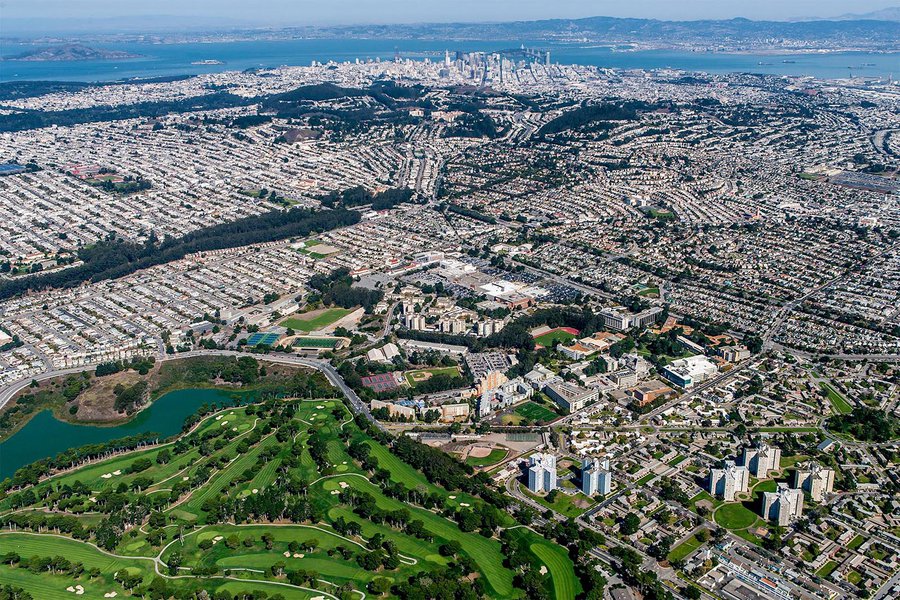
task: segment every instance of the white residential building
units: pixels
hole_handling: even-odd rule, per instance
[[[594,458],[587,458],[582,461],[582,492],[589,497],[599,493],[605,496],[611,492],[612,475],[609,469],[609,459],[602,460]]]
[[[533,492],[549,492],[557,488],[557,478],[556,457],[551,454],[538,453],[531,456],[529,460],[528,481],[528,489]]]
[[[824,467],[818,463],[810,462],[799,466],[794,474],[793,488],[802,490],[808,492],[813,500],[817,502],[821,502],[826,494],[833,491],[835,473],[833,469]]]
[[[749,479],[749,472],[747,468],[743,466],[739,466],[733,461],[729,461],[724,462],[724,467],[720,469],[714,468],[710,470],[709,481],[709,493],[716,496],[720,496],[726,501],[730,502],[734,501],[736,493],[743,493],[748,491]]]
[[[803,494],[801,490],[797,489],[792,489],[783,483],[779,483],[778,488],[776,492],[763,492],[762,515],[763,517],[781,526],[786,526],[794,520],[802,515],[803,501]]]
[[[745,448],[743,452],[742,463],[750,472],[754,476],[758,478],[767,478],[769,471],[780,469],[781,450],[777,447],[771,447],[763,443],[754,448]]]

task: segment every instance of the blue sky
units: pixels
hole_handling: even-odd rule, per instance
[[[140,18],[146,16],[196,17],[254,25],[273,25],[391,23],[434,21],[499,21],[593,16],[597,15],[670,19],[728,18],[739,16],[755,19],[784,19],[833,16],[849,13],[861,13],[898,5],[896,0],[722,0],[573,0],[205,0],[0,0],[0,15],[8,19],[72,19]]]

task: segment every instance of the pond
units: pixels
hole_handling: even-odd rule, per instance
[[[235,397],[252,398],[251,392],[238,393],[213,389],[183,389],[164,394],[127,423],[114,426],[103,426],[66,423],[55,418],[51,411],[45,410],[37,414],[20,430],[0,444],[0,480],[13,475],[17,469],[40,459],[51,457],[69,449],[89,444],[99,443],[142,433],[153,432],[165,437],[178,433],[185,419],[205,404],[232,404]]]

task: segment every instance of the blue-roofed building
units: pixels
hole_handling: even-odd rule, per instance
[[[22,173],[26,171],[26,167],[15,163],[8,163],[4,164],[0,164],[0,176],[11,175]]]

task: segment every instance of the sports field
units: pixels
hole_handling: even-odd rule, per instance
[[[423,382],[436,375],[446,375],[452,377],[460,376],[458,367],[437,367],[433,368],[419,369],[408,371],[403,375],[410,387],[414,387]]]
[[[508,450],[496,448],[491,450],[487,456],[474,456],[471,454],[466,458],[465,462],[474,467],[483,467],[493,465],[505,459],[508,454]]]
[[[306,313],[302,313],[288,318],[280,322],[281,326],[298,331],[307,332],[319,330],[332,324],[351,313],[352,309],[336,308],[330,308]]]
[[[258,332],[250,335],[247,339],[247,346],[252,347],[263,345],[271,346],[276,343],[280,336],[278,333],[268,333]]]
[[[539,421],[548,422],[559,418],[559,415],[548,408],[531,400],[517,407],[514,412],[519,415],[533,421]]]
[[[303,336],[294,338],[291,342],[293,346],[301,348],[334,348],[338,342],[338,338],[308,337]]]
[[[542,346],[551,348],[556,346],[557,343],[564,342],[563,343],[576,338],[579,333],[577,329],[565,327],[561,327],[546,332],[535,338],[535,343]]]

